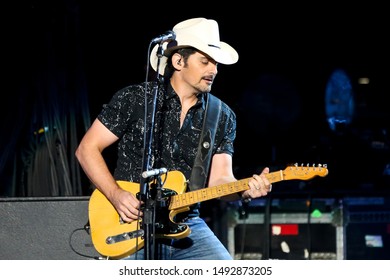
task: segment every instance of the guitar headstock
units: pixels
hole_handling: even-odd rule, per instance
[[[299,165],[298,163],[295,164],[286,168],[283,172],[283,176],[285,180],[290,180],[294,179],[303,180],[308,180],[313,178],[317,176],[325,177],[328,173],[327,165],[325,164],[312,165],[308,164],[304,165],[304,164]]]

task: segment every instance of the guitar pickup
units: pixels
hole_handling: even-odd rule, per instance
[[[128,240],[135,238],[141,237],[144,235],[144,231],[140,229],[135,231],[123,233],[116,235],[107,237],[106,240],[106,244],[112,244]]]

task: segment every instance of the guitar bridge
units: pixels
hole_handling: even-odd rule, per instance
[[[110,236],[106,238],[106,244],[112,244],[128,240],[135,238],[142,237],[144,233],[144,231],[140,229],[132,232],[127,232],[113,236]]]

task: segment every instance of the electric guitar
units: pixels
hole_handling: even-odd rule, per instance
[[[187,186],[187,182],[184,174],[179,171],[171,171],[161,177],[164,184],[162,189],[161,202],[162,207],[156,212],[155,238],[161,238],[180,239],[188,236],[191,231],[187,225],[175,222],[175,216],[179,213],[188,211],[190,206],[199,202],[221,197],[247,190],[249,187],[248,183],[251,178],[243,179],[233,182],[197,190],[185,192]],[[141,219],[128,223],[123,222],[116,210],[103,194],[96,188],[90,197],[88,209],[89,214],[90,230],[93,245],[97,251],[103,256],[115,259],[121,259],[134,253],[144,246],[144,242],[142,224]],[[298,165],[296,164],[285,169],[269,173],[266,176],[271,183],[288,180],[308,180],[316,176],[325,177],[328,173],[327,165],[310,166]],[[136,195],[140,189],[140,184],[126,181],[117,181],[118,185],[125,190],[130,192]]]

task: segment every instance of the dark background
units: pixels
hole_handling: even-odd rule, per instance
[[[388,49],[388,18],[383,7],[373,5],[356,7],[327,3],[316,7],[296,4],[292,6],[236,3],[232,6],[225,3],[212,8],[203,2],[192,2],[186,7],[181,3],[137,3],[130,1],[89,2],[88,1],[14,1],[5,5],[2,12],[3,61],[2,128],[1,147],[4,153],[9,141],[16,141],[11,135],[12,128],[31,121],[30,110],[43,87],[48,94],[57,94],[44,86],[54,82],[49,74],[43,81],[41,71],[52,74],[49,64],[56,63],[55,72],[67,72],[67,81],[76,80],[78,85],[82,84],[82,94],[67,93],[72,98],[70,107],[88,100],[84,108],[76,107],[94,119],[104,103],[108,102],[115,91],[129,84],[145,81],[148,46],[151,39],[171,29],[178,22],[193,17],[204,17],[218,20],[221,39],[234,47],[240,55],[238,63],[229,66],[221,65],[212,92],[223,99],[237,114],[238,126],[234,167],[238,178],[247,177],[267,166],[273,171],[286,168],[290,164],[328,164],[329,176],[304,182],[282,182],[274,187],[274,192],[310,192],[331,195],[360,193],[368,196],[388,193],[389,185],[386,166],[390,164],[388,131],[389,127],[389,111],[387,103]],[[355,103],[353,121],[332,131],[329,127],[325,110],[325,91],[332,74],[341,68],[349,78]],[[13,159],[2,157],[3,170],[1,176],[6,177],[14,173],[7,167]],[[17,139],[20,144],[13,146],[15,153],[27,146],[21,132]],[[357,84],[360,77],[370,77],[370,85]],[[115,157],[109,150],[107,156],[112,164]],[[79,121],[77,129],[83,131],[85,125]],[[3,193],[9,183],[3,178]],[[78,194],[88,194],[88,188]]]

